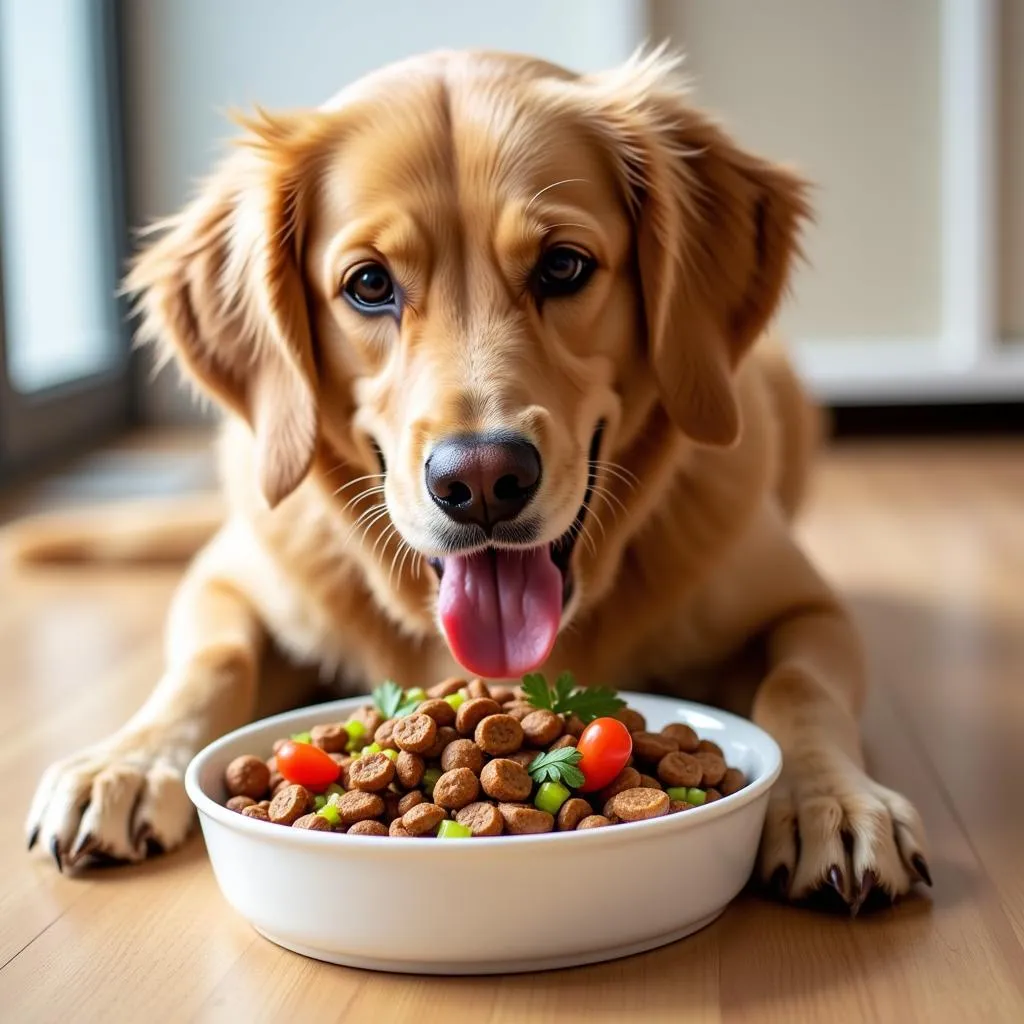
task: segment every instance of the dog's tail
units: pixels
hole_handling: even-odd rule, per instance
[[[0,530],[0,554],[17,564],[106,562],[129,563],[180,563],[186,561],[212,537],[224,519],[223,501],[214,494],[198,494],[193,496],[141,500],[66,512],[40,514],[16,521]]]

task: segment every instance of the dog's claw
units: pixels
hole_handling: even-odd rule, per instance
[[[920,880],[924,882],[927,886],[932,887],[933,883],[927,863],[925,859],[921,854],[917,853],[912,856],[911,863]]]
[[[838,865],[833,865],[829,870],[827,877],[828,884],[846,901],[845,888],[845,883],[843,873]]]
[[[786,896],[788,889],[790,872],[786,865],[780,865],[772,875],[769,884],[770,889],[778,898],[782,899]]]
[[[856,895],[850,907],[851,917],[856,917],[875,885],[877,880],[873,871],[867,869],[862,876],[859,892]]]
[[[38,825],[33,828],[28,837],[27,842],[27,848],[30,852],[36,844],[39,836],[40,826]]]
[[[63,873],[63,865],[59,842],[56,836],[51,841],[50,850],[59,872]]]
[[[85,833],[74,845],[68,855],[67,862],[70,866],[75,863],[82,857],[90,853],[95,844],[95,838],[92,833]]]

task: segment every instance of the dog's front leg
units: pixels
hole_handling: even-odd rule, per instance
[[[930,882],[925,853],[924,831],[917,811],[906,798],[872,780],[865,772],[856,715],[864,689],[864,671],[858,638],[844,611],[827,598],[783,614],[770,629],[767,637],[769,672],[756,693],[753,718],[779,741],[784,757],[783,773],[771,797],[759,859],[760,878],[793,900],[802,899],[823,885],[832,885],[856,912],[874,887],[882,890],[891,898],[903,893],[918,879]]]
[[[230,567],[239,565],[231,526],[225,527],[190,567],[175,596],[168,622],[166,668],[157,686],[139,711],[115,735],[49,767],[41,780],[27,817],[29,848],[38,841],[51,852],[60,868],[93,853],[128,861],[141,859],[153,848],[168,850],[182,843],[193,821],[193,810],[184,790],[183,772],[192,756],[207,742],[251,718],[255,705],[258,665],[265,632]]]

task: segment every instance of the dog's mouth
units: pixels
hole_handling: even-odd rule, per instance
[[[599,424],[593,436],[589,453],[587,486],[582,503],[569,529],[554,542],[530,547],[488,547],[467,553],[455,553],[429,561],[439,578],[438,611],[444,634],[454,657],[465,669],[488,679],[517,678],[545,662],[558,636],[564,610],[574,591],[572,556],[583,528],[596,479],[596,467],[604,426]]]

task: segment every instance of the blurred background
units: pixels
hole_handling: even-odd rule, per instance
[[[686,53],[696,102],[718,113],[745,145],[797,166],[816,182],[819,217],[782,321],[808,385],[834,409],[841,433],[1020,429],[1024,418],[1024,4],[1018,0],[608,0],[384,0],[375,6],[320,0],[0,0],[0,487],[117,435],[141,428],[201,429],[207,415],[179,385],[175,370],[154,375],[146,353],[132,354],[127,310],[115,293],[135,227],[177,210],[233,132],[224,111],[258,103],[274,109],[313,105],[379,64],[436,47],[491,47],[527,51],[584,71],[613,65],[643,43],[666,39]],[[206,463],[125,456],[85,474],[92,491],[169,490],[196,484]]]

